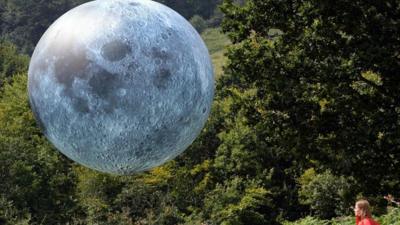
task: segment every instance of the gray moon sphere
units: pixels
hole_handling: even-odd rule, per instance
[[[209,115],[214,93],[214,80],[213,69],[207,48],[196,30],[180,15],[164,5],[148,0],[98,0],[83,4],[67,12],[52,24],[38,42],[31,59],[28,75],[28,90],[31,107],[37,121],[44,134],[58,150],[71,159],[87,167],[100,171],[116,174],[130,174],[146,170],[158,166],[182,153],[200,133]]]

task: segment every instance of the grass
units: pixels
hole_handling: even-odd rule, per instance
[[[223,66],[224,66],[226,62],[226,58],[224,55],[226,51],[225,47],[229,45],[231,43],[230,42],[227,36],[222,33],[220,29],[216,28],[209,28],[204,31],[201,35],[207,46],[211,57],[214,68],[214,73],[217,80],[223,73]]]

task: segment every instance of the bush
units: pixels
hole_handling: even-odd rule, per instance
[[[75,199],[74,192],[76,179],[71,170],[72,163],[54,149],[51,145],[41,133],[29,108],[29,104],[27,92],[27,78],[26,74],[17,74],[12,76],[10,83],[5,83],[2,90],[0,98],[0,188],[0,220],[6,221],[6,224],[22,224],[26,223],[33,224],[65,224],[71,221],[71,217],[78,211]]]
[[[328,219],[337,216],[345,215],[349,213],[349,208],[354,202],[351,191],[352,183],[353,183],[351,179],[341,176],[339,177],[334,175],[329,171],[325,171],[324,173],[318,174],[313,169],[309,169],[300,177],[299,182],[301,186],[299,192],[300,201],[302,204],[309,205],[311,210],[316,216],[324,219]]]
[[[5,224],[24,225],[28,225],[31,218],[31,215],[27,212],[23,210],[19,210],[13,206],[13,205],[12,201],[8,201],[4,196],[0,195],[0,224]]]
[[[354,225],[356,219],[352,216],[341,218],[337,218],[330,220],[323,220],[312,217],[309,216],[299,220],[293,222],[289,222],[287,221],[282,224],[285,225]],[[400,209],[398,208],[394,208],[389,211],[389,213],[383,216],[379,217],[374,217],[374,219],[378,221],[381,225],[400,225]]]
[[[207,221],[208,224],[239,225],[243,225],[250,224],[254,225],[269,224],[276,224],[268,216],[263,213],[271,204],[270,192],[261,186],[254,180],[248,180],[244,181],[242,178],[236,177],[231,180],[224,182],[224,185],[217,185],[215,189],[207,195],[204,204],[202,211],[204,215],[203,221]]]
[[[283,225],[354,225],[355,221],[355,219],[351,217],[348,217],[339,219],[327,220],[323,220],[309,216],[309,217],[304,218],[294,222],[284,222]]]
[[[27,55],[22,55],[18,54],[16,46],[15,46],[10,42],[0,39],[0,89],[3,85],[3,84],[10,81],[12,76],[15,74],[25,73],[26,72],[28,68],[29,58]]]
[[[383,216],[378,219],[381,225],[400,225],[400,208],[392,208],[389,212],[389,213]]]

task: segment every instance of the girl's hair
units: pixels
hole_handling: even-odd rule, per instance
[[[362,218],[371,217],[370,206],[369,202],[367,200],[361,199],[363,200],[359,200],[356,202],[356,206],[360,209],[361,213],[361,216]]]

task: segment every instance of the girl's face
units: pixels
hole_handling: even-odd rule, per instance
[[[361,210],[358,206],[357,203],[354,208],[355,217],[356,216],[361,216]]]

